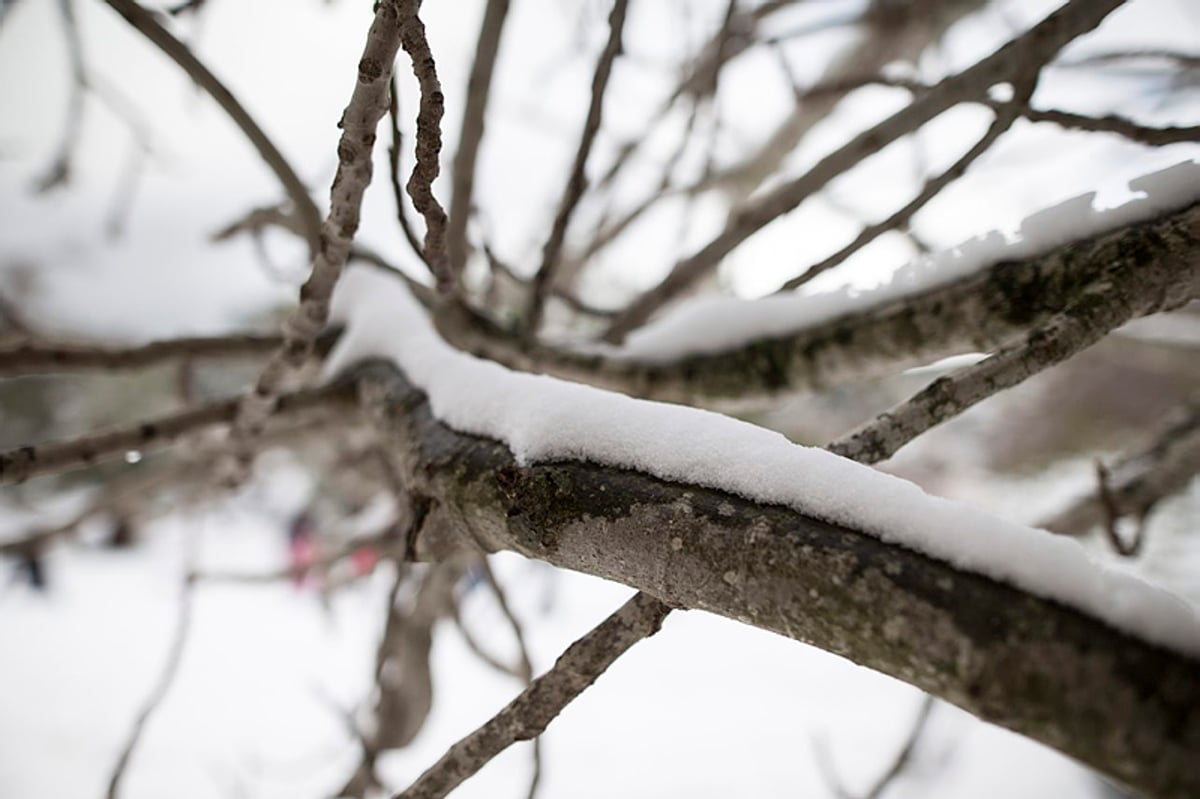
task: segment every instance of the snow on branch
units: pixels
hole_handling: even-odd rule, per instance
[[[341,363],[375,352],[392,360],[355,368],[369,402],[378,408],[398,469],[435,503],[417,553],[445,546],[432,531],[459,531],[489,550],[505,549],[630,585],[670,606],[703,609],[813,644],[904,680],[993,722],[1043,741],[1149,793],[1183,796],[1200,788],[1190,761],[1200,740],[1200,724],[1191,709],[1200,701],[1200,621],[1195,610],[1164,591],[1097,564],[1076,541],[1000,521],[965,506],[925,496],[917,487],[825,452],[793,445],[777,434],[705,411],[640,401],[544,377],[518,374],[455,352],[403,310],[403,301],[370,275],[351,273],[344,288],[362,291]],[[407,335],[391,344],[380,311],[401,318]]]
[[[957,354],[996,350],[1069,309],[1088,292],[1114,281],[1127,283],[1139,263],[1164,263],[1184,276],[1200,256],[1200,164],[1187,162],[1131,181],[1130,189],[1145,195],[1116,208],[1096,212],[1090,193],[1029,216],[1014,237],[997,231],[976,237],[953,249],[918,259],[894,274],[889,283],[863,293],[848,289],[812,295],[777,295],[751,301],[725,297],[694,300],[631,335],[623,348],[573,351],[536,343],[525,346],[516,335],[460,309],[443,309],[435,318],[440,332],[458,348],[517,369],[539,371],[648,398],[687,402],[746,398],[801,390],[882,375]]]

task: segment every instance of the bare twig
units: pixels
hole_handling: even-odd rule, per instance
[[[1110,504],[1137,518],[1145,518],[1159,501],[1183,489],[1200,470],[1200,398],[1195,398],[1169,418],[1166,424],[1134,451],[1118,460],[1110,469],[1111,473],[1104,483]],[[1081,535],[1106,522],[1105,502],[1098,492],[1090,492],[1039,525],[1046,529],[1060,534]]]
[[[368,33],[353,92],[341,120],[342,134],[338,147],[339,164],[332,184],[329,216],[321,233],[321,244],[314,257],[310,276],[301,288],[299,304],[283,324],[284,342],[262,371],[252,392],[244,396],[233,431],[240,469],[244,469],[249,441],[261,431],[278,397],[312,352],[315,340],[327,323],[332,293],[348,257],[359,224],[363,197],[372,175],[372,151],[376,136],[376,125],[387,111],[391,69],[400,45],[401,30],[405,23],[393,2],[380,2]],[[131,0],[108,0],[125,4]]]
[[[1000,349],[983,361],[935,381],[908,400],[886,412],[834,443],[829,449],[838,454],[871,464],[888,458],[900,448],[929,429],[999,391],[1012,386],[1094,344],[1113,329],[1138,316],[1182,305],[1200,293],[1200,274],[1190,260],[1175,266],[1157,263],[1142,264],[1127,280],[1099,286],[1084,292],[1071,307],[1031,331],[1024,339]]]
[[[467,226],[471,213],[477,156],[485,131],[486,113],[494,69],[499,49],[499,44],[510,4],[509,0],[488,0],[481,25],[470,76],[468,81],[466,103],[462,120],[458,146],[453,165],[452,193],[447,231],[447,241],[451,272],[461,280],[470,250],[467,234]]]
[[[591,101],[567,184],[564,189],[549,236],[544,246],[542,261],[533,281],[533,286],[525,322],[526,333],[531,338],[536,336],[541,321],[548,292],[554,282],[560,263],[560,252],[570,220],[586,186],[586,165],[596,135],[601,125],[604,99],[614,60],[621,50],[621,41],[629,0],[614,0],[609,19],[609,37],[596,65],[591,86]]]
[[[115,799],[119,796],[121,783],[133,753],[143,734],[148,720],[164,699],[177,675],[192,622],[194,598],[193,584],[190,578],[185,578],[180,601],[179,613],[174,636],[158,681],[135,720],[134,725],[114,767],[106,793],[106,799]]]
[[[517,676],[524,682],[528,684],[533,678],[533,669],[523,629],[508,603],[506,594],[497,579],[486,556],[480,558],[480,565],[484,578],[511,630],[518,648],[519,666]]]
[[[850,244],[786,282],[778,291],[791,291],[808,282],[819,275],[841,264],[883,234],[907,225],[914,215],[947,186],[962,176],[976,160],[989,150],[992,146],[1012,125],[1019,116],[1020,109],[1032,94],[1034,86],[1030,83],[1022,97],[1014,98],[1013,102],[998,109],[995,119],[984,135],[964,154],[940,174],[927,180],[918,194],[907,204],[882,221],[865,227]]]
[[[0,484],[19,483],[36,476],[72,470],[120,457],[130,451],[146,452],[162,449],[180,437],[215,425],[233,422],[241,402],[236,397],[169,414],[128,426],[64,441],[17,448],[0,454]],[[339,382],[318,388],[299,391],[276,398],[270,410],[280,415],[353,399],[353,387],[347,383]]]
[[[121,16],[179,66],[203,89],[212,97],[244,134],[279,180],[302,222],[305,237],[312,253],[316,255],[321,249],[321,230],[320,215],[305,186],[283,155],[229,90],[190,50],[187,46],[160,25],[153,15],[134,0],[104,0]]]
[[[426,228],[423,251],[425,260],[436,278],[440,294],[455,292],[456,278],[450,270],[446,244],[446,214],[433,193],[432,186],[440,171],[441,121],[444,110],[444,99],[434,60],[426,38],[424,25],[419,16],[419,0],[394,0],[400,18],[399,35],[404,49],[410,57],[421,92],[417,121],[415,150],[417,159],[406,188],[416,209],[425,218]]]
[[[391,135],[388,153],[389,157],[389,178],[396,207],[397,220],[406,241],[413,252],[428,267],[424,251],[415,234],[407,213],[403,189],[400,178],[402,136],[399,123],[399,91],[394,73],[389,82],[389,101],[388,116]]]
[[[887,768],[863,794],[855,794],[846,789],[834,771],[832,765],[825,756],[818,756],[818,761],[835,795],[840,799],[879,799],[887,790],[908,768],[912,762],[913,755],[927,727],[935,702],[933,696],[926,694],[923,698],[916,717],[906,737],[903,745]],[[825,755],[823,746],[820,747],[819,755]],[[824,743],[818,740],[818,745]]]
[[[1111,133],[1141,144],[1156,147],[1175,143],[1200,141],[1200,126],[1172,126],[1160,128],[1142,125],[1125,117],[1115,114],[1096,117],[1053,109],[1028,109],[1022,114],[1032,122],[1049,122],[1064,129]]]
[[[744,241],[783,214],[788,213],[832,180],[899,138],[915,130],[954,105],[981,97],[995,83],[1032,75],[1068,43],[1094,28],[1125,0],[1099,0],[1092,2],[1071,1],[1024,34],[964,71],[945,79],[900,111],[856,137],[817,163],[805,174],[774,189],[734,214],[724,230],[696,253],[678,263],[660,284],[641,295],[613,320],[603,339],[618,344],[627,334],[644,323],[655,311],[684,292]]]
[[[1136,529],[1132,539],[1127,542],[1117,530],[1118,521],[1126,514],[1119,506],[1110,486],[1110,472],[1098,458],[1095,462],[1098,499],[1104,514],[1103,528],[1110,544],[1115,552],[1123,557],[1134,557],[1139,553],[1144,543],[1147,509],[1135,514]]]
[[[197,337],[163,340],[128,348],[97,347],[43,342],[28,342],[0,349],[0,377],[61,372],[67,371],[137,369],[176,359],[246,357],[262,356],[276,350],[282,341],[279,335],[242,334],[216,337]]]
[[[647,594],[639,592],[610,617],[567,648],[548,672],[537,679],[493,718],[451,747],[444,756],[395,799],[433,799],[444,796],[474,774],[499,753],[517,741],[535,739],[567,705],[588,687],[618,658],[634,644],[656,632],[671,608]]]

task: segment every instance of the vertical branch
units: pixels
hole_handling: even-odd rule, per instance
[[[547,295],[557,272],[560,254],[568,224],[585,188],[585,167],[596,135],[601,125],[603,103],[613,63],[621,48],[622,33],[629,0],[615,0],[609,19],[609,39],[599,59],[593,76],[590,105],[569,179],[565,187],[551,231],[543,250],[542,263],[534,278],[525,327],[527,336],[535,337],[541,321]]]
[[[389,178],[396,207],[397,220],[406,241],[416,256],[424,263],[425,257],[422,246],[417,240],[405,209],[404,191],[400,181],[400,168],[402,137],[399,124],[399,100],[397,84],[393,73],[389,82],[389,102],[388,115],[391,138],[388,152],[389,158]]]
[[[511,0],[488,0],[481,26],[471,73],[468,81],[466,102],[457,151],[454,159],[452,191],[447,236],[451,273],[460,280],[465,267],[469,251],[466,230],[471,211],[477,156],[484,133],[486,110],[501,36]]]
[[[407,188],[415,207],[426,221],[424,256],[438,283],[439,292],[445,294],[453,292],[455,280],[450,270],[446,246],[446,213],[432,192],[432,185],[440,173],[439,158],[442,144],[440,127],[444,109],[444,99],[434,60],[426,37],[424,24],[418,16],[419,0],[397,0],[396,5],[400,18],[399,35],[402,46],[411,59],[414,74],[419,84],[421,96],[418,112],[415,149],[416,161]]]
[[[391,69],[399,48],[402,23],[394,1],[379,4],[368,34],[351,98],[340,122],[343,132],[337,148],[339,163],[332,183],[329,216],[321,233],[321,245],[314,258],[310,276],[300,290],[300,301],[283,325],[284,343],[263,370],[252,392],[244,398],[233,432],[235,439],[243,444],[260,432],[287,382],[303,365],[313,350],[315,340],[327,322],[332,293],[348,257],[353,239],[359,225],[363,197],[372,177],[372,151],[376,136],[376,126],[388,109]],[[244,465],[246,454],[243,446],[238,454]],[[111,3],[125,4],[130,0],[107,0]]]

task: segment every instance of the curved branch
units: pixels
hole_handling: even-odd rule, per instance
[[[248,139],[279,180],[300,218],[304,234],[312,253],[319,252],[321,241],[321,223],[320,214],[303,183],[276,146],[229,90],[185,45],[157,22],[152,14],[133,0],[104,0],[121,16],[173,61],[215,100]]]

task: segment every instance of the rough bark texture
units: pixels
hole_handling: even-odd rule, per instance
[[[390,365],[365,367],[372,402],[381,410],[399,467],[438,503],[439,529],[464,531],[489,550],[504,549],[633,586],[675,606],[702,609],[803,641],[911,683],[983,718],[1048,744],[1148,794],[1183,797],[1200,793],[1200,662],[1140,640],[1073,609],[846,528],[709,489],[669,483],[635,472],[574,462],[520,468],[502,444],[454,432],[433,418],[424,396]],[[419,547],[441,548],[445,541],[422,541]]]
[[[1156,219],[1066,244],[1035,258],[1000,263],[969,276],[873,306],[783,336],[756,340],[718,353],[694,355],[669,363],[650,363],[571,353],[536,344],[524,349],[515,335],[450,307],[436,319],[441,333],[459,348],[518,369],[545,372],[641,397],[695,404],[715,400],[735,400],[792,392],[885,375],[955,354],[991,351],[1010,342],[1069,308],[1091,288],[1127,281],[1150,263],[1174,270],[1200,269],[1200,204]]]

